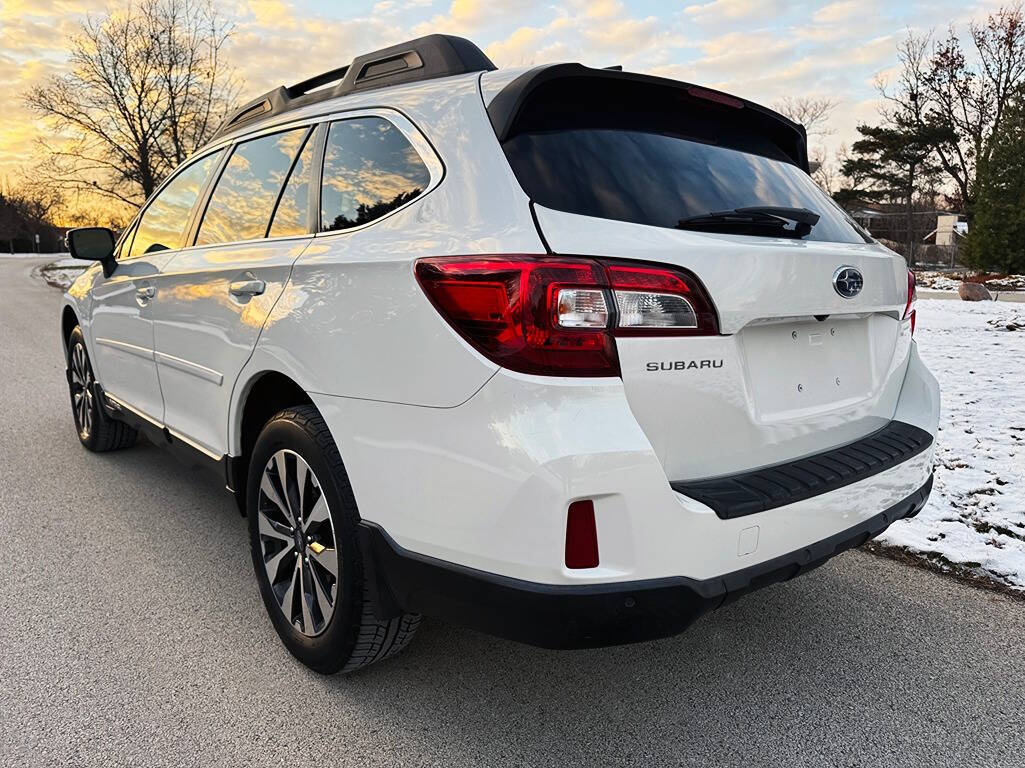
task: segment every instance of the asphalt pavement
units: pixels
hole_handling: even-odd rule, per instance
[[[1022,766],[1025,762],[1025,603],[863,552],[846,553],[808,576],[763,590],[706,618],[679,637],[635,646],[575,652],[542,651],[428,620],[405,654],[351,677],[322,677],[303,668],[281,647],[263,610],[251,570],[244,522],[217,480],[150,446],[106,455],[89,454],[76,442],[57,327],[60,293],[29,276],[39,260],[0,260],[0,766],[40,765],[533,766]]]

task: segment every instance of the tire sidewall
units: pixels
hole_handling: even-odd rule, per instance
[[[317,671],[328,673],[341,669],[349,658],[355,645],[362,607],[362,563],[357,542],[358,514],[343,466],[333,469],[320,443],[304,426],[280,414],[271,419],[263,429],[254,447],[247,477],[247,493],[248,526],[254,571],[267,612],[276,630],[289,651],[306,665]],[[317,636],[309,637],[296,630],[286,619],[273,594],[264,568],[258,518],[259,490],[265,466],[273,454],[282,449],[291,450],[303,458],[313,471],[327,500],[335,531],[336,547],[340,557],[335,609],[326,629]]]

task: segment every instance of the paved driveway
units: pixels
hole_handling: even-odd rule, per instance
[[[569,653],[533,649],[430,621],[405,655],[353,677],[321,677],[302,668],[278,645],[253,582],[243,521],[218,482],[149,446],[97,457],[79,447],[73,431],[57,331],[58,292],[29,279],[33,261],[0,260],[0,765],[276,765],[297,766],[458,765],[1022,766],[1025,752],[1025,603],[860,552],[848,553],[806,577],[767,589],[705,619],[681,637],[637,646]]]

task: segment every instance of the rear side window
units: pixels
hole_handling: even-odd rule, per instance
[[[309,202],[309,190],[312,171],[315,143],[312,131],[292,169],[287,183],[276,208],[269,236],[274,237],[306,234],[308,230]]]
[[[222,150],[200,159],[186,167],[167,183],[145,210],[139,222],[129,253],[129,258],[162,250],[181,248],[184,244],[185,231],[191,211],[208,179],[220,160]]]
[[[866,242],[853,223],[787,155],[766,128],[757,127],[744,109],[678,98],[633,84],[618,87],[631,90],[591,96],[578,82],[575,95],[561,91],[540,92],[521,119],[523,127],[504,142],[503,149],[524,191],[541,206],[584,215],[675,229],[682,219],[747,207],[808,208],[821,218],[805,239],[853,243]]]
[[[266,235],[272,212],[293,161],[307,133],[306,127],[245,141],[236,147],[213,191],[197,237],[197,245],[258,239]]]
[[[382,118],[368,117],[339,121],[331,124],[326,147],[322,183],[320,231],[343,230],[375,220],[415,198],[427,187],[430,181],[430,172],[414,148],[394,125]]]

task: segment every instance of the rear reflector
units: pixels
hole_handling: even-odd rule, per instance
[[[427,258],[416,262],[416,275],[423,290],[451,326],[486,357],[508,369],[531,374],[574,376],[618,376],[620,372],[614,336],[718,335],[717,315],[706,293],[694,275],[669,266],[574,257],[513,255],[489,256]]]
[[[907,281],[907,297],[905,309],[902,320],[910,320],[910,325],[911,335],[914,335],[916,323],[916,308],[917,298],[916,277],[914,271],[908,270]]]
[[[598,567],[599,563],[599,555],[594,508],[592,500],[582,500],[571,503],[568,510],[566,536],[565,561],[567,568],[577,569]]]

